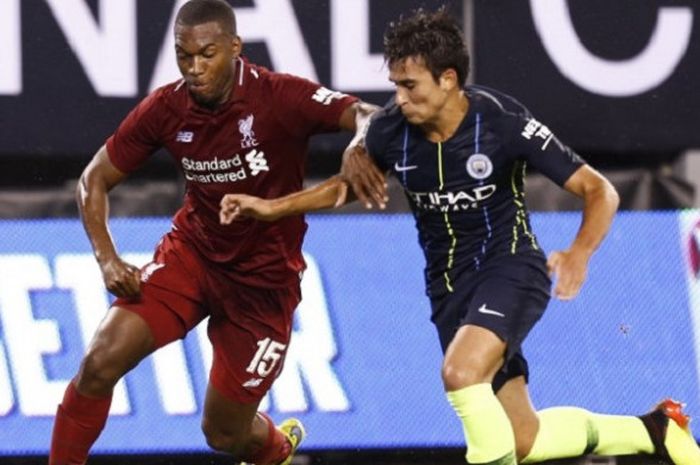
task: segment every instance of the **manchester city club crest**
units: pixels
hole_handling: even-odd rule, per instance
[[[469,157],[466,163],[466,170],[471,177],[475,179],[481,180],[489,177],[493,171],[493,164],[487,156],[483,154],[475,153]]]

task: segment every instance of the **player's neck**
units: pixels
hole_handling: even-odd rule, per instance
[[[421,126],[428,140],[436,143],[445,141],[452,137],[459,127],[464,119],[469,109],[469,102],[464,92],[460,90],[448,99],[433,121],[427,122]]]
[[[231,99],[235,89],[237,83],[235,77],[239,71],[238,67],[243,65],[240,60],[234,60],[231,64],[231,74],[223,89],[222,96],[217,105],[219,107],[225,104]]]

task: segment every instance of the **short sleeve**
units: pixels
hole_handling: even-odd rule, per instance
[[[584,160],[570,148],[561,142],[548,127],[533,117],[529,114],[516,114],[510,116],[510,125],[511,134],[509,139],[512,151],[521,158],[525,160],[543,174],[562,187],[572,174],[580,167],[585,164]]]
[[[161,125],[159,106],[159,92],[155,91],[143,100],[126,116],[112,136],[107,139],[106,145],[110,160],[121,172],[128,173],[134,171],[153,153],[161,146],[159,134]]]
[[[381,113],[377,113],[371,120],[365,137],[365,146],[369,155],[377,165],[381,171],[387,171],[390,167],[386,164],[384,155],[386,142],[385,131],[382,131]]]
[[[269,80],[274,110],[281,124],[293,135],[302,138],[319,133],[338,131],[340,118],[344,110],[358,100],[356,97],[332,90],[305,79],[287,74],[271,73]]]

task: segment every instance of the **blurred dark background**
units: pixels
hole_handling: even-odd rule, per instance
[[[668,209],[698,206],[696,183],[700,176],[700,156],[693,149],[700,146],[700,95],[693,89],[700,76],[700,43],[697,24],[698,1],[654,0],[641,5],[633,0],[552,2],[549,7],[537,7],[545,3],[504,0],[480,1],[370,0],[296,0],[280,3],[286,8],[274,8],[252,1],[231,1],[238,11],[239,31],[245,42],[245,54],[254,62],[314,79],[333,89],[352,93],[381,106],[392,94],[381,58],[382,35],[388,21],[419,6],[434,10],[444,4],[463,23],[472,54],[472,82],[506,91],[528,106],[534,115],[614,183],[622,196],[622,209]],[[126,114],[150,89],[177,78],[169,26],[179,3],[172,0],[135,1],[110,7],[95,0],[85,1],[83,16],[71,11],[71,5],[41,0],[24,0],[14,9],[6,2],[1,13],[17,27],[3,30],[8,45],[0,55],[0,200],[0,218],[76,216],[72,190],[83,167]],[[169,215],[179,206],[183,187],[176,168],[166,153],[158,153],[113,194],[111,211],[116,215]],[[307,182],[312,184],[337,172],[348,135],[333,134],[315,137],[308,153]],[[579,208],[576,199],[533,172],[527,182],[527,202],[533,210],[569,210]],[[407,204],[393,181],[389,211],[404,211]],[[340,211],[360,211],[359,206],[351,205]]]

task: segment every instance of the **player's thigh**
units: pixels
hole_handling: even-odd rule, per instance
[[[446,351],[442,372],[443,380],[447,390],[455,390],[478,383],[490,382],[496,372],[502,364],[506,348],[506,343],[494,333],[488,329],[472,325],[465,325],[459,329]]]
[[[170,233],[165,236],[159,244],[152,261],[141,268],[141,291],[139,296],[132,298],[118,298],[114,304],[137,315],[144,320],[150,329],[153,338],[154,350],[185,336],[195,326],[208,315],[201,277],[207,272],[207,266],[187,242],[178,239],[176,235]]]
[[[470,299],[466,314],[460,323],[475,325],[488,329],[499,336],[508,346],[506,361],[520,350],[522,343],[530,331],[543,315],[549,301],[549,292],[551,283],[542,260],[525,257],[513,257],[484,272]]]
[[[430,301],[431,305],[431,319],[437,330],[442,352],[446,353],[458,331],[463,325],[462,321],[466,316],[475,287],[468,279],[463,279],[465,281],[457,283],[453,291],[439,296],[433,296]]]
[[[137,314],[124,309],[118,306],[113,306],[102,321],[89,345],[78,375],[78,384],[86,388],[89,383],[95,378],[105,381],[115,381],[132,368],[141,360],[154,350],[155,346],[152,333],[146,321]]]
[[[208,325],[208,334],[213,347],[213,362],[210,374],[210,383],[224,396],[230,400],[242,404],[251,404],[260,402],[282,370],[289,345],[292,327],[293,313],[301,298],[299,285],[281,289],[260,289],[229,283],[226,293],[219,290],[211,295],[222,295],[221,300],[211,302],[211,315]]]

